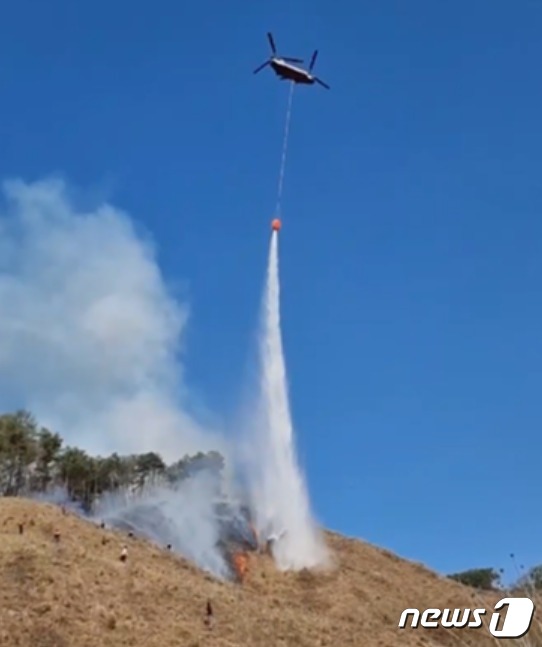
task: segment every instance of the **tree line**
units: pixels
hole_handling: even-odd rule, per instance
[[[0,415],[0,496],[22,496],[34,494],[44,494],[61,487],[71,500],[79,504],[85,511],[90,511],[95,501],[103,494],[127,488],[138,490],[149,484],[160,482],[174,486],[204,469],[220,477],[224,465],[224,458],[220,453],[212,451],[183,457],[167,466],[160,455],[154,452],[121,456],[116,453],[103,457],[90,455],[80,448],[65,445],[61,436],[38,424],[33,415],[25,410]],[[503,571],[492,568],[478,568],[448,575],[450,579],[480,590],[497,590],[501,588],[501,576]],[[542,591],[542,564],[532,568],[518,579],[513,588]]]
[[[184,457],[167,466],[160,455],[154,452],[121,456],[116,453],[103,457],[90,455],[80,448],[65,445],[61,435],[40,425],[29,411],[23,410],[0,415],[0,496],[19,496],[33,494],[44,494],[56,488],[63,488],[71,500],[78,503],[87,511],[91,510],[93,504],[100,495],[125,488],[138,489],[158,480],[174,485],[202,470],[208,470],[220,476],[225,462],[221,454],[213,451]]]

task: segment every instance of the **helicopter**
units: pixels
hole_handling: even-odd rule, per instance
[[[316,82],[325,88],[330,90],[330,86],[311,74],[318,54],[318,50],[314,50],[308,70],[290,64],[293,63],[303,63],[303,59],[287,57],[278,57],[272,33],[268,33],[267,36],[271,47],[272,55],[267,61],[254,70],[254,74],[256,74],[269,64],[281,80],[289,80],[295,83],[311,85]]]

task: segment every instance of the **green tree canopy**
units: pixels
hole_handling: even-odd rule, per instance
[[[486,590],[494,590],[498,585],[500,581],[500,573],[492,568],[477,568],[449,575],[448,577],[453,580],[474,588]]]
[[[151,452],[135,455],[121,456],[115,453],[105,457],[90,455],[81,448],[65,446],[60,435],[38,425],[32,414],[26,411],[0,415],[0,495],[13,496],[34,493],[45,493],[52,488],[60,487],[65,489],[71,499],[82,504],[86,509],[90,509],[97,496],[123,488],[140,488],[160,480],[172,485],[205,470],[220,476],[225,460],[218,452],[199,453],[194,456],[185,456],[168,467],[158,453]]]

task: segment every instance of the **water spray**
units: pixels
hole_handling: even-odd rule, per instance
[[[260,376],[260,393],[258,417],[259,450],[262,460],[258,477],[257,520],[259,531],[265,533],[272,542],[271,548],[278,567],[285,570],[316,567],[327,562],[328,555],[323,539],[312,517],[306,484],[297,459],[293,426],[288,391],[288,385],[281,330],[278,232],[273,230],[270,243],[267,275],[262,306],[259,341]]]

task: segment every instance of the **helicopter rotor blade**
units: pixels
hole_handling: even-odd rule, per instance
[[[261,65],[257,68],[255,69],[253,73],[256,74],[259,72],[268,65],[269,65],[269,61],[267,61]]]
[[[330,88],[330,86],[326,84],[326,83],[319,79],[315,77],[314,76],[314,81],[316,82],[325,88],[329,90]]]
[[[274,55],[276,55],[276,48],[274,40],[272,35],[269,31],[267,35],[271,48],[271,49]]]
[[[287,62],[298,63],[303,63],[303,59],[288,57],[281,57],[282,59],[283,60]]]
[[[311,61],[309,67],[309,71],[312,71],[314,65],[318,54],[318,50],[315,50],[311,59]]]

